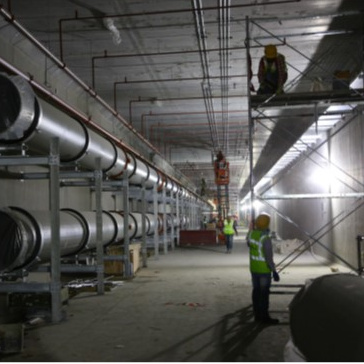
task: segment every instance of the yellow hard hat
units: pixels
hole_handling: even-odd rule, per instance
[[[277,57],[277,49],[275,45],[269,45],[265,46],[265,56],[268,58],[272,59]]]
[[[270,216],[266,213],[262,213],[257,217],[255,221],[255,225],[256,229],[260,230],[264,230],[268,229],[270,222]]]

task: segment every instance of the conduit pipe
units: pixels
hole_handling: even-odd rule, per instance
[[[124,17],[129,18],[135,16],[151,16],[163,14],[188,13],[192,12],[190,8],[186,8],[182,9],[178,9],[158,11],[154,11],[148,12],[144,11],[136,13],[127,13],[110,15],[79,17],[76,11],[76,16],[73,18],[64,18],[59,20],[59,29],[60,51],[60,57],[63,61],[63,33],[62,26],[63,22],[78,21],[82,21],[94,19],[103,19],[122,18]],[[274,5],[284,4],[296,2],[300,2],[302,0],[277,0],[279,1],[274,1],[264,4],[265,6]],[[259,6],[262,4],[253,3],[255,4],[238,4],[232,5],[229,7],[233,8],[252,7]],[[211,10],[215,10],[219,9],[219,6],[204,7],[204,11]]]
[[[132,121],[132,105],[133,103],[157,101],[163,102],[170,101],[178,101],[185,100],[183,101],[202,100],[206,101],[205,96],[203,97],[184,97],[164,98],[159,98],[155,99],[151,98],[143,98],[139,97],[138,99],[134,99],[129,101],[129,119],[131,123]],[[229,95],[229,98],[240,98],[245,95],[238,94],[240,95]],[[221,96],[213,96],[211,92],[210,97],[211,101],[213,101],[213,99],[221,99]],[[206,115],[210,115],[208,114],[209,110],[205,111]]]
[[[229,90],[228,86],[229,68],[229,51],[228,51],[230,44],[230,1],[224,0],[220,0],[219,3],[220,8],[219,11],[219,41],[221,50],[220,55],[220,64],[221,86],[221,93],[222,97],[221,101],[222,115],[223,135],[222,140],[222,150],[224,150],[226,156],[229,152],[228,134],[229,124],[229,113],[228,106]]]
[[[201,115],[206,115],[206,111],[197,111],[195,112],[185,112],[157,113],[153,113],[151,112],[142,114],[141,117],[141,131],[142,135],[146,136],[145,133],[145,122],[147,122],[147,117],[161,117],[170,116]],[[242,114],[248,110],[231,110],[230,113],[242,113]],[[194,121],[193,125],[208,125],[206,122],[202,123],[195,123]],[[220,114],[224,111],[215,111],[216,114]],[[182,126],[189,126],[189,123],[184,123],[186,124],[182,124]],[[173,123],[168,126],[174,127]],[[241,126],[242,122],[240,121],[236,123],[239,123]],[[162,127],[167,124],[161,124],[161,128]],[[179,122],[176,126],[180,125]]]
[[[214,111],[214,104],[212,94],[212,90],[210,80],[210,67],[207,49],[205,27],[203,13],[202,4],[201,0],[193,0],[193,9],[196,28],[197,39],[199,47],[204,80],[201,82],[201,86],[203,93],[205,106],[210,128],[212,146],[217,150],[221,149],[220,146],[219,137],[218,133],[216,129],[216,123]]]
[[[36,211],[28,210],[18,207],[7,207],[0,210],[0,273],[29,268],[50,261],[52,248],[51,231],[51,216],[48,211]],[[96,211],[79,211],[72,209],[61,209],[60,214],[60,256],[63,258],[96,249],[97,239]],[[137,239],[142,237],[142,227],[143,215],[137,211],[129,213],[129,224],[128,229],[124,229],[124,215],[122,211],[102,211],[102,225],[103,247],[123,241],[127,231],[129,239]],[[158,215],[156,219],[154,214],[149,213],[145,215],[147,236],[153,235],[156,220],[158,224],[158,234],[163,233],[162,216]],[[171,228],[172,222],[175,227],[183,224],[186,220],[177,221],[176,217],[167,213],[167,231]]]

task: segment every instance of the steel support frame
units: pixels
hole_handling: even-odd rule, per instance
[[[92,172],[68,172],[64,173],[60,172],[59,139],[55,138],[50,141],[50,155],[46,157],[0,157],[0,166],[13,165],[49,165],[49,173],[26,173],[27,179],[49,179],[49,205],[51,220],[51,226],[52,246],[50,267],[39,267],[34,271],[50,273],[50,283],[45,284],[41,283],[29,283],[25,282],[12,284],[0,282],[0,292],[50,292],[52,301],[51,314],[52,323],[62,321],[61,282],[60,276],[62,272],[96,272],[98,281],[97,288],[97,292],[100,296],[105,293],[104,284],[104,259],[108,260],[104,255],[102,241],[102,206],[103,174],[100,166],[101,162],[100,158],[96,158],[96,169]],[[60,248],[60,201],[59,186],[90,186],[95,188],[96,222],[96,233],[97,245],[96,250],[97,264],[94,266],[86,266],[82,267],[69,264],[61,265]],[[60,181],[60,177],[65,178],[74,178],[79,177],[89,179],[94,178],[95,182],[91,183],[87,181]],[[121,259],[125,262],[125,256]],[[111,183],[115,185],[116,181]]]
[[[255,180],[254,182],[253,150],[253,142],[254,120],[252,117],[252,105],[250,85],[250,80],[248,80],[247,85],[248,107],[249,135],[249,145],[250,189],[251,217],[251,221],[253,221],[255,216],[254,205],[255,195],[254,186]],[[302,229],[290,219],[281,214],[271,205],[267,203],[264,197],[259,196],[259,200],[260,200],[278,212],[278,214],[290,223],[292,223],[314,241],[310,246],[316,243],[318,243],[324,248],[349,267],[355,270],[353,266],[342,258],[326,247],[314,237],[316,234],[311,235]],[[246,48],[247,70],[250,69],[249,61],[250,57],[250,44],[249,17],[246,17],[246,38],[245,42]],[[251,22],[256,25],[261,29],[265,31],[275,38],[281,41],[281,39],[259,25],[255,21]],[[268,97],[261,105],[256,107],[257,109],[267,103],[276,96],[275,94]],[[358,208],[355,208],[346,214],[340,221],[342,221]],[[293,46],[288,46],[303,56],[308,59],[308,57],[292,47]],[[362,267],[358,261],[358,272],[361,274]],[[295,259],[290,261],[284,268],[294,261],[300,254],[300,252]],[[355,90],[351,91],[356,92],[360,98],[360,93]],[[317,105],[315,108],[315,115],[317,115]],[[359,240],[358,238],[358,256],[359,254]],[[355,196],[339,196],[342,197],[357,197]],[[309,198],[307,195],[300,198]],[[327,196],[329,199],[336,196]],[[319,237],[322,238],[328,231]],[[283,195],[279,197],[283,200]],[[293,195],[289,198],[295,198]],[[302,75],[302,71],[298,73]]]
[[[96,238],[97,244],[96,251],[97,263],[96,268],[98,285],[97,283],[97,293],[102,296],[105,292],[104,281],[104,262],[103,239],[103,230],[102,207],[102,188],[103,174],[101,168],[101,158],[99,157],[95,159],[95,165],[96,167],[94,172],[95,178],[95,195],[96,217]]]
[[[174,206],[175,204],[174,199],[173,192],[171,189],[169,197],[170,207],[170,214],[172,219],[171,230],[170,239],[171,237],[171,250],[173,251],[175,248],[175,236],[174,219],[175,221],[174,214]]]
[[[253,144],[254,126],[254,122],[252,116],[251,90],[250,85],[250,80],[248,80],[247,85],[248,110],[249,135],[249,166],[250,174],[249,178],[250,194],[250,220],[252,223],[255,219],[255,214],[254,203],[255,199],[254,182],[255,184],[254,177],[253,154]],[[245,41],[246,51],[246,55],[247,65],[246,63],[247,70],[251,70],[250,59],[250,32],[249,28],[250,24],[250,20],[248,16],[246,18],[246,37]]]
[[[153,206],[154,220],[155,218],[154,225],[154,255],[156,260],[160,259],[159,258],[159,240],[158,221],[159,223],[158,214],[158,191],[157,186],[158,185],[154,184],[153,189]]]
[[[49,176],[49,207],[51,219],[51,233],[52,243],[51,260],[50,279],[50,283],[31,283],[23,282],[10,284],[5,282],[0,282],[0,292],[8,293],[9,291],[16,292],[50,292],[52,305],[51,310],[51,320],[55,323],[62,321],[61,283],[60,274],[60,218],[59,173],[60,162],[59,151],[59,142],[58,138],[53,138],[50,143],[50,152],[48,157],[0,157],[0,165],[6,166],[7,165],[43,165],[48,166],[50,171]]]
[[[364,236],[360,235],[358,235],[356,239],[357,241],[357,253],[358,265],[358,269],[357,271],[359,276],[362,276],[364,270],[363,266],[362,253],[363,249],[362,248],[362,243],[364,239]]]
[[[142,181],[141,192],[141,203],[142,223],[142,244],[141,248],[142,258],[142,265],[143,267],[147,267],[147,252],[146,231],[146,220],[145,216],[147,211],[146,210],[146,185],[145,180]]]
[[[166,190],[167,189],[163,188],[162,193],[162,207],[163,213],[162,211],[163,217],[163,253],[166,254],[168,253],[168,249],[167,230],[167,213],[166,209],[167,203]]]
[[[124,233],[124,257],[125,255],[124,264],[124,274],[126,278],[131,278],[133,274],[131,271],[130,256],[130,240],[128,232],[129,222],[129,214],[130,210],[129,205],[129,178],[127,173],[124,173],[123,178],[123,185],[122,189],[123,197],[123,206],[124,230],[128,233]]]

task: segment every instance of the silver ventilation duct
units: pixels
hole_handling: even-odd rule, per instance
[[[0,210],[0,272],[8,272],[18,269],[30,267],[50,261],[52,245],[51,238],[51,216],[48,211],[31,211],[16,207],[8,207]],[[96,231],[96,212],[90,211],[79,211],[72,209],[61,209],[60,214],[60,253],[61,257],[71,256],[91,250],[96,249],[97,240]],[[103,211],[102,218],[102,234],[104,247],[123,240],[125,235],[123,212],[111,212]],[[137,212],[129,213],[129,225],[127,230],[130,239],[142,238],[142,227],[143,215]],[[154,215],[149,213],[145,215],[146,227],[146,234],[149,236],[154,234],[155,220],[158,225],[158,234],[163,225],[159,215],[156,220]],[[167,215],[168,222],[174,219],[176,224],[176,219]]]
[[[0,211],[0,271],[9,271],[22,268],[30,265],[43,263],[49,261],[51,254],[51,216],[48,211],[30,211],[15,207],[10,207]],[[96,247],[96,213],[86,212],[76,212],[73,210],[60,210],[60,237],[61,241],[60,252],[61,256],[75,255],[81,251],[91,249]],[[103,243],[105,246],[116,240],[117,235],[117,224],[123,225],[123,220],[116,221],[114,216],[108,213],[103,213]]]
[[[101,159],[101,169],[111,178],[120,178],[125,170],[128,174],[130,184],[141,185],[144,181],[146,188],[152,188],[156,183],[160,189],[164,184],[167,191],[178,192],[178,185],[169,179],[163,179],[159,172],[143,161],[115,146],[113,142],[96,133],[77,120],[36,96],[30,84],[20,76],[12,76],[2,73],[0,77],[0,143],[7,145],[23,142],[27,143],[30,150],[35,153],[45,154],[49,152],[49,141],[55,137],[59,138],[60,156],[62,162],[74,162],[86,169],[94,169],[97,156]]]
[[[52,138],[59,138],[60,158],[62,162],[77,163],[80,167],[91,170],[95,168],[95,158],[101,158],[101,168],[110,179],[121,178],[126,172],[131,184],[138,185],[145,184],[146,188],[151,188],[155,185],[168,191],[175,193],[184,198],[189,198],[193,196],[190,192],[134,155],[126,152],[112,141],[88,128],[84,124],[53,106],[36,95],[28,82],[22,76],[10,76],[0,72],[0,144],[8,146],[19,143],[26,143],[31,153],[49,154],[49,143]],[[0,211],[0,272],[9,271],[48,261],[50,259],[51,241],[50,215],[48,211],[26,211],[20,208],[7,208]],[[96,217],[94,212],[80,212],[73,210],[61,210],[60,215],[60,223],[61,257],[96,248]],[[103,246],[124,239],[124,227],[122,214],[117,212],[103,212]],[[130,214],[128,231],[130,239],[142,237],[142,215],[138,213]],[[158,224],[158,233],[163,232],[163,217],[152,218],[146,215],[147,235],[153,234],[156,220]],[[167,230],[177,223],[175,219],[167,215]]]

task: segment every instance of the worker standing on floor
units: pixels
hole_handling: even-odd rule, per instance
[[[235,222],[231,215],[229,215],[225,221],[224,219],[224,225],[223,232],[225,236],[226,249],[226,253],[229,254],[231,253],[233,245],[233,240],[234,234],[238,235],[238,234]]]
[[[287,79],[287,67],[286,63],[285,58],[282,54],[278,53],[275,45],[267,45],[265,48],[265,54],[261,59],[259,64],[258,73],[258,78],[260,86],[257,92],[259,94],[280,94],[284,93],[283,87]]]
[[[250,254],[250,269],[252,280],[253,289],[252,294],[253,309],[255,321],[267,324],[276,324],[280,321],[269,316],[269,298],[272,275],[273,274],[274,281],[279,281],[279,274],[277,273],[273,259],[273,255],[272,242],[269,233],[270,216],[266,213],[262,213],[255,219],[254,229],[249,232],[247,240]]]

